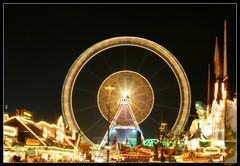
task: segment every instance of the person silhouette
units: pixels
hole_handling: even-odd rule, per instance
[[[116,150],[117,146],[117,141],[118,143],[116,135],[113,140],[113,149]]]

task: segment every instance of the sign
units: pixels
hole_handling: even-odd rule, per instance
[[[28,111],[25,109],[16,109],[16,115],[19,116],[24,117],[24,118],[33,120],[33,113],[29,111]]]
[[[26,145],[40,145],[40,144],[39,140],[35,139],[27,138],[26,143]]]
[[[24,111],[23,112],[23,116],[27,118],[32,119],[32,114],[28,112]]]
[[[208,148],[204,148],[203,151],[205,154],[214,155],[215,154],[219,154],[221,152],[219,148],[215,147],[206,147]]]

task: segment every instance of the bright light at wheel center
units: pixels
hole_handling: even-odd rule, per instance
[[[128,91],[124,91],[122,97],[125,99],[129,97],[129,92]]]

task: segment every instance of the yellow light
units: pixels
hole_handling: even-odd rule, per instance
[[[212,130],[211,126],[207,125],[205,126],[203,126],[202,129],[202,133],[206,136],[210,136],[212,132]]]
[[[23,115],[24,115],[28,117],[31,117],[32,116],[31,113],[25,112],[24,110]]]
[[[225,147],[225,143],[224,140],[217,140],[216,142],[215,140],[215,145],[217,145],[219,147]],[[223,130],[223,132],[224,132],[224,131]]]
[[[46,139],[48,135],[48,131],[44,126],[43,128],[43,137]]]
[[[111,146],[107,145],[106,144],[105,149],[111,149]]]
[[[211,154],[211,155],[220,153],[220,149],[216,147],[207,147],[203,149],[203,152],[207,154]]]
[[[196,149],[199,145],[199,141],[197,139],[193,139],[191,140],[192,150],[196,150]]]
[[[26,145],[40,145],[40,144],[39,140],[35,139],[27,138],[26,143]]]
[[[222,83],[222,95],[223,99],[226,99],[226,91],[224,87],[224,83]]]
[[[114,87],[113,87],[109,85],[110,86],[105,87],[106,90],[114,90],[116,88]]]
[[[17,128],[9,126],[4,125],[4,135],[15,136],[17,136]]]
[[[8,114],[4,114],[4,121],[8,119],[9,119],[9,115]]]
[[[216,82],[215,85],[215,89],[214,98],[217,99],[218,86],[218,82]]]
[[[48,123],[44,121],[41,121],[37,123],[38,126],[45,125],[49,127],[50,128],[56,128],[58,127],[54,124],[48,124]]]
[[[76,138],[76,132],[74,131],[72,131],[72,139],[75,140]]]
[[[124,91],[123,94],[122,98],[123,97],[124,98],[128,98],[129,92],[128,91]]]
[[[95,162],[100,163],[104,162],[104,158],[100,157],[99,157],[95,159]]]

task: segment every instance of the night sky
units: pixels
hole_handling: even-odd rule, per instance
[[[216,35],[218,36],[220,48],[223,49],[223,30],[224,20],[227,20],[227,42],[229,86],[229,96],[233,97],[236,90],[236,4],[230,4],[148,4],[76,4],[4,4],[4,52],[3,59],[4,71],[3,75],[4,85],[4,105],[9,105],[6,111],[13,115],[17,108],[24,108],[35,113],[35,121],[44,120],[51,123],[56,123],[58,117],[62,114],[61,103],[62,86],[68,71],[77,57],[92,45],[105,39],[120,36],[134,36],[149,39],[161,45],[173,54],[181,64],[185,71],[189,80],[192,97],[191,115],[197,114],[193,103],[198,100],[207,103],[207,72],[208,64],[211,64],[211,100],[213,96],[213,84],[215,80],[213,68],[213,59]],[[155,106],[149,118],[140,125],[148,137],[156,137],[158,131],[160,116],[159,110],[163,110],[163,117],[172,127],[177,115],[179,101],[177,93],[179,91],[175,77],[167,65],[162,60],[152,53],[144,49],[133,47],[119,47],[102,52],[87,64],[77,78],[73,94],[73,105],[76,118],[91,138],[101,136],[101,132],[97,133],[98,128],[104,130],[107,124],[101,117],[96,104],[97,90],[106,77],[114,72],[125,69],[137,71],[147,79],[155,91]],[[155,125],[155,130],[145,131],[153,125]],[[189,117],[188,127],[194,117]],[[96,125],[89,128],[96,121]],[[95,113],[89,116],[90,111]]]

